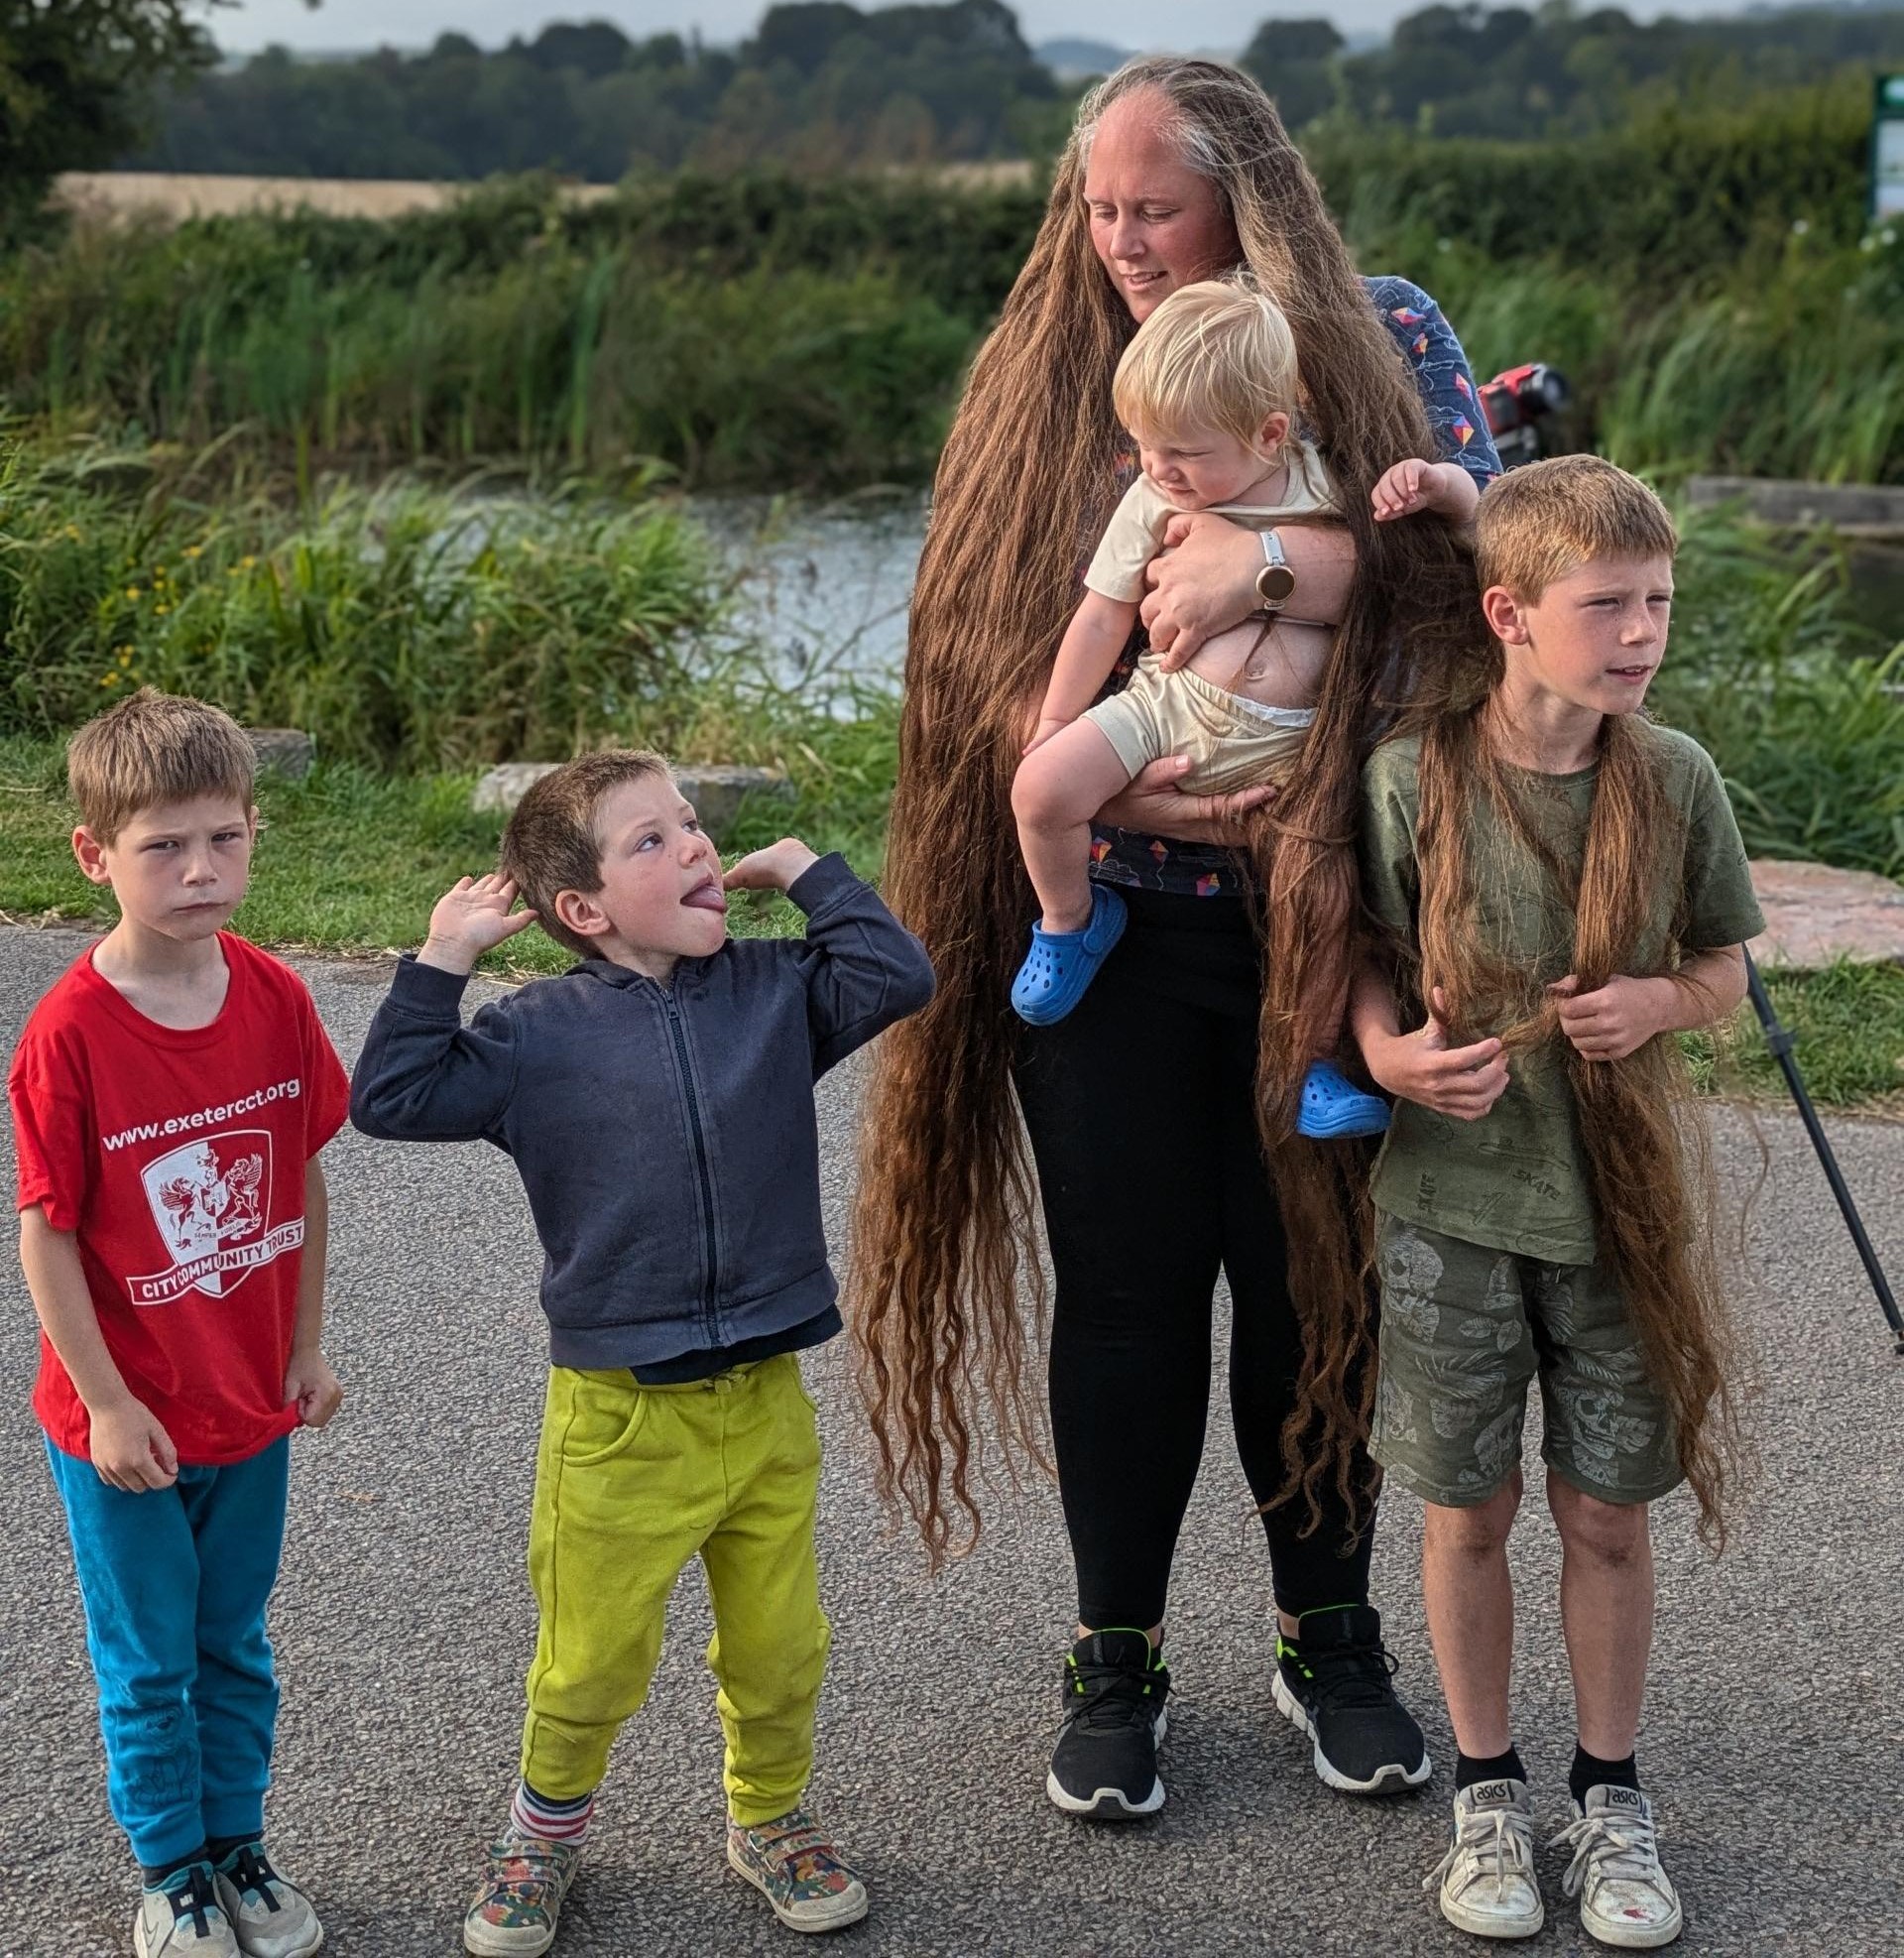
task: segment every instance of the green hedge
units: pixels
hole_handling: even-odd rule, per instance
[[[48,428],[201,446],[239,430],[298,462],[513,464],[609,474],[655,457],[697,484],[835,487],[928,476],[968,359],[1023,260],[1043,203],[1035,184],[968,188],[925,176],[807,177],[760,172],[634,179],[613,198],[571,205],[546,179],[496,184],[449,209],[381,222],[299,214],[71,232],[0,261],[0,408]],[[1860,480],[1904,479],[1904,248],[1862,233],[1866,101],[1861,91],[1826,86],[1767,96],[1752,110],[1662,111],[1601,138],[1525,145],[1429,139],[1382,128],[1320,123],[1305,140],[1361,264],[1416,278],[1442,301],[1482,374],[1533,357],[1562,366],[1580,396],[1568,436],[1669,477],[1696,468]]]
[[[1836,85],[1768,95],[1750,107],[1658,111],[1606,135],[1527,144],[1422,138],[1391,127],[1323,123],[1305,133],[1305,149],[1351,243],[1364,251],[1413,250],[1447,237],[1503,266],[1535,259],[1660,288],[1732,277],[1742,257],[1771,248],[1799,221],[1831,243],[1855,244],[1864,226],[1870,101],[1868,87]]]

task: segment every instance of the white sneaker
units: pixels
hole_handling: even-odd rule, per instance
[[[308,1898],[274,1868],[261,1841],[243,1845],[216,1865],[214,1879],[218,1900],[231,1923],[239,1952],[246,1958],[309,1958],[324,1944],[324,1931]]]
[[[1665,1945],[1680,1935],[1683,1922],[1680,1901],[1658,1858],[1655,1820],[1649,1799],[1640,1791],[1619,1786],[1597,1785],[1588,1789],[1585,1808],[1574,1804],[1574,1822],[1553,1839],[1553,1845],[1571,1847],[1574,1856],[1562,1882],[1567,1897],[1579,1896],[1582,1927],[1599,1942],[1621,1948],[1650,1949]]]
[[[138,1958],[241,1958],[232,1927],[218,1900],[210,1864],[201,1861],[181,1868],[162,1886],[145,1890],[133,1927],[133,1945]]]
[[[1424,1890],[1438,1885],[1441,1913],[1457,1927],[1484,1937],[1513,1939],[1533,1936],[1542,1929],[1545,1914],[1533,1868],[1533,1815],[1526,1782],[1509,1777],[1479,1782],[1455,1794],[1452,1844],[1438,1867],[1423,1881]]]

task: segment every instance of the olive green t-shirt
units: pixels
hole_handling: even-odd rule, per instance
[[[1563,1049],[1557,1040],[1513,1059],[1507,1088],[1487,1117],[1468,1123],[1404,1101],[1397,1105],[1373,1175],[1372,1200],[1385,1212],[1459,1239],[1550,1263],[1586,1265],[1596,1256],[1595,1214]],[[1638,970],[1660,970],[1676,916],[1684,919],[1678,950],[1685,955],[1745,942],[1765,928],[1750,883],[1746,854],[1720,776],[1709,756],[1687,736],[1649,724],[1646,731],[1662,748],[1668,796],[1684,820],[1677,880],[1665,880],[1633,963]],[[1480,927],[1494,950],[1547,984],[1571,971],[1574,947],[1573,911],[1545,866],[1499,819],[1485,797],[1478,797],[1469,817]],[[1410,736],[1385,743],[1371,755],[1363,773],[1362,865],[1364,902],[1373,918],[1415,947],[1419,874],[1415,850],[1419,742]],[[1510,770],[1535,834],[1576,874],[1583,856],[1597,768],[1561,777]]]

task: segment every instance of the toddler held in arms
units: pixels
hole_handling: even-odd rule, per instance
[[[1229,794],[1288,776],[1300,763],[1338,620],[1288,617],[1282,609],[1293,589],[1276,527],[1342,521],[1336,490],[1314,445],[1294,430],[1300,391],[1293,332],[1275,302],[1243,282],[1199,282],[1174,291],[1143,323],[1118,366],[1112,395],[1120,421],[1139,444],[1141,471],[1118,508],[1085,576],[1086,591],[1057,652],[1035,734],[1014,780],[1012,801],[1024,860],[1042,911],[1012,993],[1012,1008],[1030,1025],[1049,1025],[1071,1013],[1123,932],[1126,908],[1115,890],[1089,880],[1092,817],[1153,760],[1183,753],[1195,764],[1180,786],[1198,794]],[[1144,652],[1127,688],[1097,699],[1136,628],[1147,568],[1174,515],[1207,510],[1263,535],[1262,611],[1183,657]],[[1406,457],[1385,472],[1372,493],[1378,520],[1431,511],[1460,524],[1473,518],[1479,492],[1459,466]],[[1386,1125],[1386,1105],[1355,1088],[1332,1064],[1318,1058],[1305,1079],[1298,1130],[1316,1138],[1375,1133]]]

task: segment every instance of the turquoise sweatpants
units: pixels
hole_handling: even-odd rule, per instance
[[[264,1617],[279,1567],[286,1514],[290,1441],[283,1437],[253,1457],[227,1466],[182,1466],[173,1487],[132,1494],[106,1484],[91,1464],[48,1444],[49,1460],[68,1524],[98,1693],[110,1805],[140,1864],[155,1867],[190,1855],[210,1837],[245,1837],[262,1831],[279,1696]]]

